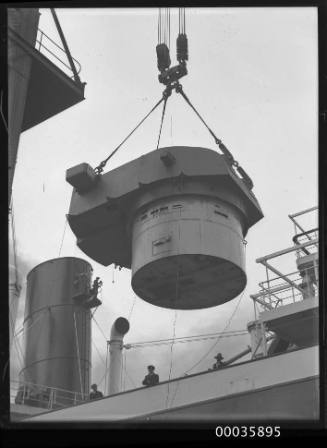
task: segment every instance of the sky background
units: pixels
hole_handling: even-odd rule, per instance
[[[239,303],[228,330],[244,330],[248,321],[253,319],[253,305],[249,295],[257,292],[257,283],[265,278],[265,270],[254,261],[264,255],[292,245],[293,227],[287,215],[317,205],[318,192],[317,163],[317,90],[317,14],[314,8],[186,8],[186,30],[189,42],[188,75],[181,80],[184,90],[206,121],[254,181],[254,191],[265,217],[251,229],[247,236],[246,260],[248,283],[242,296],[218,307],[193,311],[178,311],[176,319],[176,337],[222,331]],[[65,170],[84,161],[94,167],[115,148],[161,96],[164,87],[159,83],[155,47],[157,43],[157,9],[58,9],[57,13],[72,54],[82,65],[81,79],[86,82],[85,101],[25,132],[21,136],[13,189],[14,212],[18,261],[23,285],[16,328],[22,327],[27,272],[41,262],[60,256],[77,256],[91,261],[95,275],[103,279],[102,303],[94,317],[108,338],[113,321],[119,316],[130,317],[130,330],[125,339],[126,343],[172,337],[175,312],[153,306],[136,297],[130,286],[130,271],[104,267],[89,259],[76,247],[75,238],[69,227],[63,235],[72,189],[65,181]],[[167,380],[172,359],[172,377],[179,376],[192,367],[215,342],[211,340],[156,348],[131,349],[125,352],[127,373],[124,383],[126,389],[141,385],[148,364],[154,364],[161,380]],[[216,145],[206,129],[180,96],[173,94],[168,102],[160,146],[180,145],[201,146],[216,150]],[[161,113],[159,108],[107,164],[107,171],[155,149]],[[249,343],[249,336],[221,339],[210,353],[192,372],[205,370],[214,363],[213,356],[219,351],[227,358],[243,350]],[[105,337],[93,323],[93,359],[92,382],[100,383],[103,377],[106,352]],[[59,44],[60,40],[48,10],[41,10],[40,28]],[[177,9],[171,9],[171,51],[172,65],[176,60],[175,42],[178,32]],[[14,346],[11,367],[12,380],[16,378],[23,361]],[[284,272],[295,270],[294,259]],[[22,347],[22,337],[17,340]],[[98,387],[103,390],[103,380]]]

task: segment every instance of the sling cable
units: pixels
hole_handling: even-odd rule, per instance
[[[127,140],[131,136],[162,102],[164,102],[163,107],[157,143],[157,150],[159,146],[161,134],[168,99],[171,95],[173,90],[182,96],[185,101],[195,113],[214,139],[215,143],[219,148],[226,161],[243,183],[249,190],[253,190],[253,183],[250,177],[234,158],[232,154],[220,139],[214,133],[194,106],[184,91],[182,86],[178,80],[187,74],[186,62],[189,56],[188,45],[188,39],[186,33],[185,8],[179,8],[179,33],[176,42],[176,57],[178,64],[171,67],[170,48],[170,8],[159,8],[158,23],[158,42],[156,47],[157,59],[157,66],[160,73],[158,76],[158,81],[166,86],[161,98],[148,113],[127,136],[94,170],[97,175],[100,175],[107,163],[111,158]]]

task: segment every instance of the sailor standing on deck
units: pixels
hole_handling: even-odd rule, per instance
[[[143,385],[147,386],[151,386],[155,385],[159,383],[159,375],[155,373],[154,374],[155,367],[152,365],[150,365],[146,368],[148,368],[148,373],[145,377],[142,383]]]
[[[219,353],[214,357],[216,360],[215,364],[213,364],[213,370],[219,369],[219,368],[223,367],[224,363],[222,360],[224,359],[221,353]]]
[[[92,391],[89,396],[90,400],[98,399],[103,397],[103,395],[101,391],[97,390],[97,384],[92,384],[91,387]]]

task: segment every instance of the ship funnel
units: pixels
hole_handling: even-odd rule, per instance
[[[44,387],[50,388],[56,391],[55,405],[72,405],[72,399],[75,393],[78,400],[82,400],[89,394],[91,362],[91,315],[90,306],[87,300],[90,294],[90,289],[92,274],[92,266],[85,260],[73,257],[63,257],[46,261],[33,268],[27,276],[27,287],[25,308],[24,331],[26,344],[24,369],[20,372],[20,378],[23,383],[30,383],[36,386],[35,391],[34,405],[38,406],[44,395],[49,393],[42,391]],[[33,405],[32,398],[29,404]]]
[[[122,358],[123,338],[125,334],[129,331],[130,326],[128,320],[122,317],[118,317],[112,325],[109,344],[109,350],[110,356],[108,376],[109,375],[107,382],[108,387],[107,394],[110,395],[121,392],[121,378]]]

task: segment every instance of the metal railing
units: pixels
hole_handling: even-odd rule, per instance
[[[316,228],[305,232],[295,235],[293,239],[295,246],[299,246],[299,247],[308,242],[313,241],[318,241],[319,235],[318,229]],[[296,250],[296,257],[299,258],[304,255],[309,255],[314,253],[317,252],[318,248],[318,243],[314,243],[311,245],[309,245],[305,248],[300,249]]]
[[[297,239],[298,243],[299,244],[314,240],[314,239],[318,239],[318,229],[316,228],[312,230],[305,230],[305,226],[307,228],[308,220],[313,224],[313,228],[318,226],[318,212],[319,210],[317,206],[312,207],[296,213],[288,215],[294,226],[294,234],[295,236],[300,233],[301,237]],[[301,250],[296,251],[296,256],[299,257],[301,256]],[[318,245],[316,243],[316,249],[318,249]],[[306,225],[304,224],[306,219]]]
[[[293,245],[287,248],[273,253],[257,259],[256,262],[262,264],[266,270],[266,280],[259,283],[260,291],[256,294],[249,296],[254,300],[255,314],[257,305],[260,311],[265,310],[269,310],[318,295],[319,272],[318,265],[318,244],[319,232],[317,227],[316,216],[318,209],[316,206],[289,216],[294,225],[294,230]],[[279,266],[271,264],[274,260],[278,259],[280,265],[285,265],[285,256],[294,253],[298,270],[285,274],[280,270]],[[307,226],[303,223],[299,223],[299,217],[303,220],[307,219]],[[309,230],[305,229],[308,225],[310,221]],[[271,277],[272,272],[276,277]],[[279,261],[282,256],[283,260]]]
[[[36,50],[43,54],[56,65],[66,74],[71,78],[74,78],[74,74],[72,69],[69,63],[67,54],[65,50],[61,47],[52,39],[45,33],[40,29],[38,30],[35,47]],[[76,66],[77,75],[81,70],[81,66],[79,62],[74,58],[72,58]]]
[[[265,309],[272,309],[300,301],[304,299],[305,290],[303,288],[303,277],[305,273],[312,275],[312,267],[301,271],[297,271],[287,274],[283,277],[279,276],[259,283],[261,290],[256,294],[250,296],[260,306]],[[318,278],[316,284],[311,286],[311,296],[314,296],[318,294],[318,290],[317,286]],[[287,277],[291,282],[285,282],[283,278]]]
[[[59,409],[74,406],[83,403],[88,400],[88,397],[78,392],[36,384],[30,382],[10,381],[10,403],[23,404],[49,410]]]
[[[301,232],[305,232],[304,228],[303,223],[299,224],[299,217],[307,216],[306,217],[310,216],[311,220],[312,220],[312,216],[315,215],[317,221],[317,216],[316,216],[318,212],[319,211],[317,205],[313,207],[309,208],[300,212],[288,215],[289,219],[290,218],[294,225],[294,233],[296,234],[300,230]],[[311,239],[310,236],[309,239]]]

